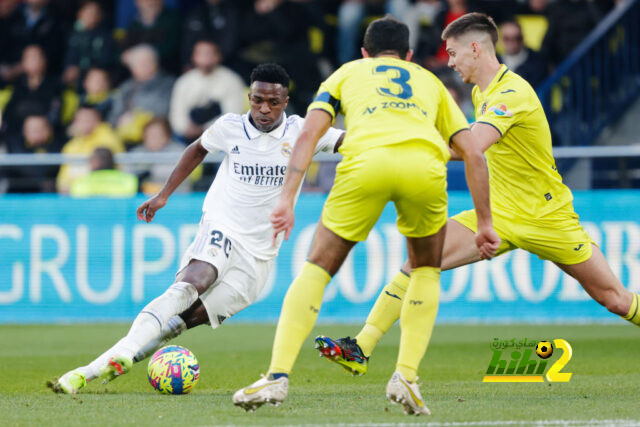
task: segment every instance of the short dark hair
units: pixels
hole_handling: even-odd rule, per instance
[[[493,19],[488,15],[481,13],[474,12],[466,14],[451,22],[443,31],[441,36],[442,40],[459,37],[470,32],[481,32],[490,35],[493,45],[497,44],[498,36],[498,29]]]
[[[391,15],[387,15],[384,17],[373,21],[367,28],[364,37],[363,47],[368,52],[370,56],[374,57],[382,53],[389,52],[397,53],[403,59],[409,50],[409,30],[407,26],[395,18]]]
[[[112,152],[110,149],[103,147],[97,147],[90,156],[95,159],[96,159],[97,163],[97,170],[110,169],[115,169],[114,157]]]
[[[250,82],[252,84],[256,81],[269,83],[280,84],[286,89],[289,90],[290,77],[284,68],[278,64],[274,63],[268,63],[264,64],[260,64],[251,71]]]
[[[160,125],[165,133],[166,134],[171,137],[172,133],[172,130],[169,122],[167,118],[165,117],[155,117],[151,120],[144,126],[143,131],[144,133],[150,126],[157,125],[155,124]]]

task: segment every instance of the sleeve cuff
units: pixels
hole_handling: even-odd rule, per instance
[[[332,122],[335,118],[336,113],[332,106],[330,104],[320,101],[315,101],[311,103],[307,109],[307,113],[313,110],[320,110],[324,111],[330,115],[332,120]]]
[[[477,121],[474,123],[481,123],[486,124],[491,126],[497,130],[501,137],[503,136],[503,132],[495,125],[494,124],[487,121]]]

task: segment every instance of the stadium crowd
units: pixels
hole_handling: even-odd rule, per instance
[[[340,65],[358,57],[363,30],[372,19],[389,12],[409,25],[415,61],[440,76],[471,121],[473,117],[469,88],[447,69],[448,56],[439,34],[446,25],[467,12],[480,11],[492,15],[500,26],[499,50],[502,62],[536,86],[564,59],[615,4],[615,0],[190,0],[186,1],[139,0],[0,0],[0,108],[4,114],[0,131],[0,153],[59,153],[91,155],[99,160],[82,165],[1,167],[0,192],[55,192],[73,195],[74,182],[102,168],[114,168],[108,154],[94,150],[104,148],[111,152],[179,152],[221,114],[247,112],[247,83],[252,68],[263,62],[280,62],[293,78],[288,113],[304,114],[320,82]],[[140,190],[152,194],[167,178],[173,167],[165,165],[135,165],[123,172],[134,176]],[[333,169],[320,164],[309,169],[307,190],[326,190],[331,186]],[[216,168],[209,165],[180,190],[206,189]],[[130,193],[131,185],[121,186]]]

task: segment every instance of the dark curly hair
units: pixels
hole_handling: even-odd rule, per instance
[[[250,82],[252,84],[256,81],[269,83],[280,84],[285,88],[289,90],[290,77],[284,68],[278,64],[274,63],[268,63],[264,64],[260,64],[251,71]]]

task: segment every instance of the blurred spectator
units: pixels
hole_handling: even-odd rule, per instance
[[[590,32],[598,23],[603,16],[596,3],[590,0],[558,0],[548,5],[548,12],[549,26],[542,45],[542,52],[551,65],[555,67],[561,63],[571,52]]]
[[[181,25],[180,18],[177,12],[164,7],[163,0],[134,0],[139,13],[134,20],[128,26],[125,39],[123,41],[123,47],[127,49],[133,46],[141,44],[148,44],[152,46],[156,49],[160,62],[163,68],[173,73],[178,73],[179,69],[178,52],[180,44]]]
[[[18,14],[20,13],[18,10],[21,0],[5,0],[0,2],[0,87],[9,82],[15,80],[20,73],[19,56],[15,59],[12,54],[16,49],[10,35],[10,30],[15,21],[19,19]]]
[[[308,192],[317,192],[328,193],[333,185],[335,177],[337,162],[329,161],[318,162],[314,161],[310,165],[305,176],[303,184],[303,191]]]
[[[168,121],[164,118],[155,118],[145,126],[144,132],[143,143],[139,146],[134,148],[131,152],[136,153],[176,153],[176,159],[186,147],[182,144],[171,139],[171,129]],[[155,163],[153,164],[144,164],[132,165],[126,170],[137,175],[142,183],[141,188],[142,192],[149,194],[154,194],[158,192],[167,180],[174,168],[174,164],[170,163]],[[191,190],[192,185],[190,180],[185,180],[177,189],[178,192],[187,192]]]
[[[131,197],[137,195],[138,184],[138,180],[136,176],[116,169],[112,152],[107,148],[96,148],[92,153],[89,159],[89,165],[91,172],[86,176],[79,178],[72,183],[70,193],[71,197],[90,197],[94,196],[113,197]]]
[[[20,72],[19,64],[21,55],[26,46],[36,44],[42,46],[48,59],[50,72],[57,74],[61,71],[62,53],[65,37],[65,30],[62,24],[57,19],[49,0],[24,0],[23,4],[18,7],[4,20],[1,34],[5,39],[1,45],[3,49],[0,53],[0,74],[5,81],[12,81],[19,76]]]
[[[84,92],[80,99],[80,104],[89,105],[97,109],[100,113],[102,117],[108,117],[110,113],[113,101],[111,97],[111,88],[110,77],[108,73],[105,69],[97,68],[91,68],[87,72],[83,82],[83,90]]]
[[[61,141],[56,135],[53,128],[44,115],[31,115],[26,118],[23,125],[21,134],[9,139],[8,152],[12,154],[57,153],[61,148]],[[21,193],[30,192],[55,192],[55,181],[59,166],[53,165],[38,165],[36,166],[16,166],[4,168],[9,185],[8,191]]]
[[[416,53],[416,55],[420,55],[420,51],[426,52],[422,56],[426,56],[428,52],[431,56],[435,53],[441,42],[440,36],[441,30],[436,23],[436,19],[443,6],[441,0],[417,0],[410,8],[404,19],[410,30],[410,46]]]
[[[21,67],[23,74],[15,84],[9,101],[5,109],[5,121],[8,134],[20,132],[25,118],[30,115],[45,115],[52,124],[58,125],[61,106],[61,87],[58,81],[47,73],[47,59],[42,48],[36,45],[30,45],[25,48],[22,56]]]
[[[97,0],[90,0],[83,3],[77,14],[77,20],[68,41],[65,59],[65,69],[63,75],[64,83],[75,87],[85,76],[90,67],[108,68],[112,63],[114,54],[113,40],[110,31],[103,24],[103,14],[100,4]]]
[[[220,64],[222,59],[218,46],[213,41],[201,40],[194,45],[192,60],[196,68],[184,74],[176,81],[171,100],[170,119],[174,132],[185,140],[190,140],[199,136],[207,125],[221,114],[230,113],[243,113],[246,107],[248,90],[240,76],[230,69]]]
[[[62,149],[62,154],[89,154],[99,147],[105,147],[116,153],[124,151],[124,145],[108,123],[103,122],[98,110],[89,106],[81,106],[76,113],[73,121],[69,127],[69,134],[73,137]],[[57,178],[57,188],[59,193],[68,193],[72,182],[79,177],[88,174],[88,169],[86,164],[63,164]]]
[[[255,0],[253,9],[249,11],[243,22],[243,27],[241,32],[243,39],[242,58],[248,67],[242,71],[246,77],[250,74],[250,70],[261,63],[270,62],[280,63],[292,77],[292,86],[290,94],[290,105],[293,110],[304,114],[305,109],[315,93],[321,80],[318,64],[318,58],[310,51],[309,42],[309,31],[315,20],[311,13],[311,9],[308,0]]]
[[[405,16],[409,6],[409,0],[343,0],[338,10],[337,58],[339,65],[360,57],[359,50],[363,28],[363,20],[367,12],[368,7],[379,5],[384,3],[384,9],[389,13],[402,20]]]
[[[123,61],[133,75],[119,87],[113,99],[113,105],[109,117],[109,122],[117,129],[118,133],[126,142],[137,143],[141,141],[143,128],[145,124],[155,116],[167,116],[169,112],[170,100],[174,79],[160,70],[156,50],[150,45],[137,45],[123,53]]]
[[[500,39],[504,47],[504,52],[501,56],[502,62],[513,71],[521,76],[526,80],[535,88],[544,80],[547,75],[547,68],[543,57],[538,53],[525,46],[522,30],[517,21],[508,21],[500,24]]]
[[[465,14],[473,11],[468,6],[466,0],[446,0],[446,7],[438,13],[436,20],[439,31],[438,37],[447,25]],[[423,62],[423,65],[430,70],[437,70],[446,67],[449,57],[448,53],[446,51],[446,42],[439,40],[439,46],[434,56],[426,56]]]
[[[452,96],[454,100],[470,123],[474,121],[475,119],[474,107],[471,98],[471,93],[472,85],[463,83],[457,73],[450,69],[447,69],[437,75]]]
[[[191,61],[190,55],[196,42],[203,37],[211,37],[218,45],[226,64],[232,63],[239,43],[240,17],[237,1],[231,0],[206,0],[194,7],[183,22],[182,47],[182,65],[187,66]]]

